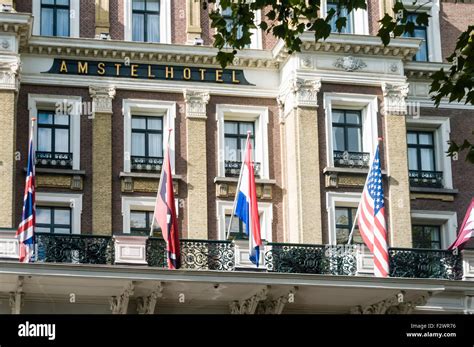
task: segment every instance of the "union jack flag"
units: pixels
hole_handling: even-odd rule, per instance
[[[376,277],[387,277],[389,272],[387,238],[387,233],[385,217],[384,194],[382,183],[382,179],[381,166],[379,152],[379,147],[377,146],[375,154],[367,180],[364,188],[359,206],[359,213],[358,224],[361,235],[366,245],[373,254],[374,262],[374,272]]]
[[[32,125],[30,134],[27,170],[24,195],[24,201],[22,213],[22,219],[17,231],[16,235],[19,241],[19,261],[23,263],[35,262],[35,215],[36,217],[35,208],[35,171],[34,158],[33,137],[34,125]]]

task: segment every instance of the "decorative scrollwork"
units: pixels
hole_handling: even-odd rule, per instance
[[[229,241],[199,240],[184,240],[180,240],[182,269],[214,270],[223,271],[233,271],[235,266],[234,251],[234,245]],[[166,245],[163,239],[151,238],[147,240],[147,259],[149,266],[166,267]]]
[[[88,264],[113,264],[114,260],[114,242],[111,236],[81,235],[72,235],[44,234],[36,233],[37,251],[37,260],[41,262],[71,263]]]
[[[462,279],[462,259],[460,254],[456,254],[451,251],[443,250],[417,249],[389,248],[390,268],[390,277],[397,277],[422,278],[435,278],[457,280]]]
[[[273,272],[296,273],[330,274],[335,275],[355,275],[356,271],[356,255],[352,246],[337,246],[286,244],[282,244],[270,243],[271,249],[265,253],[265,261],[267,265],[267,270]]]

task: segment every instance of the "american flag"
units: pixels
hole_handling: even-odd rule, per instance
[[[18,228],[16,235],[19,241],[19,261],[25,263],[34,262],[35,258],[35,235],[34,231],[35,227],[35,173],[34,158],[33,137],[34,125],[32,124],[30,136],[27,169],[27,173],[25,185],[23,210],[22,211],[22,220]]]
[[[382,183],[382,177],[379,152],[379,147],[377,146],[375,154],[362,195],[359,205],[359,213],[358,224],[361,235],[365,243],[374,256],[374,268],[375,276],[380,277],[387,277],[389,269],[388,260],[387,237],[387,232],[385,218],[384,195]]]

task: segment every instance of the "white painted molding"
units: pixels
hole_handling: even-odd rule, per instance
[[[361,193],[349,193],[345,192],[343,193],[333,192],[326,192],[326,206],[328,222],[328,237],[330,245],[336,245],[336,234],[335,211],[335,207],[356,207],[357,209],[361,197]]]
[[[124,118],[124,172],[128,173],[131,172],[131,141],[132,115],[136,115],[163,117],[163,148],[165,151],[169,137],[170,152],[170,160],[173,175],[175,172],[175,136],[176,131],[175,127],[176,109],[176,102],[153,100],[131,99],[123,99],[123,106],[122,110]],[[171,137],[169,129],[173,129]]]
[[[209,101],[210,96],[208,91],[200,90],[191,90],[185,89],[183,93],[184,95],[184,99],[186,106],[186,118],[198,118],[207,119],[206,107]]]
[[[362,148],[364,152],[370,153],[371,157],[373,156],[378,140],[378,125],[377,127],[378,102],[377,95],[340,93],[324,93],[324,102],[323,106],[325,110],[326,118],[325,117],[326,136],[327,150],[326,148],[327,163],[328,167],[334,167],[333,153],[332,118],[332,109],[336,108],[357,110],[361,110],[362,114]]]
[[[145,265],[147,264],[146,255],[146,242],[148,237],[144,236],[124,236],[114,235],[115,257],[114,264],[138,264]]]
[[[255,155],[254,162],[261,162],[260,174],[262,179],[269,179],[268,133],[269,112],[267,107],[221,104],[216,104],[216,116],[218,135],[218,177],[225,177],[225,151],[224,128],[224,124],[225,120],[249,121],[255,121],[255,132],[254,136],[255,140],[255,147],[254,151]]]
[[[69,114],[70,118],[70,148],[73,155],[73,170],[80,170],[80,146],[81,142],[80,137],[80,129],[81,117],[83,114],[83,108],[86,109],[85,105],[82,104],[82,97],[78,96],[62,95],[30,94],[28,94],[28,106],[30,122],[29,123],[29,128],[31,131],[31,118],[37,118],[38,110],[58,111],[62,113]],[[34,140],[34,148],[37,148],[37,137],[35,133]]]
[[[71,234],[81,234],[81,225],[82,203],[82,194],[60,193],[54,193],[36,192],[36,202],[37,206],[46,206],[67,207],[71,208]]]

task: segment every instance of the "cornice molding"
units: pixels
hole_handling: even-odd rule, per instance
[[[4,12],[0,12],[0,33],[6,33],[15,34],[19,40],[20,46],[25,46],[30,38],[32,33],[32,28],[33,18],[31,14],[22,13]]]

